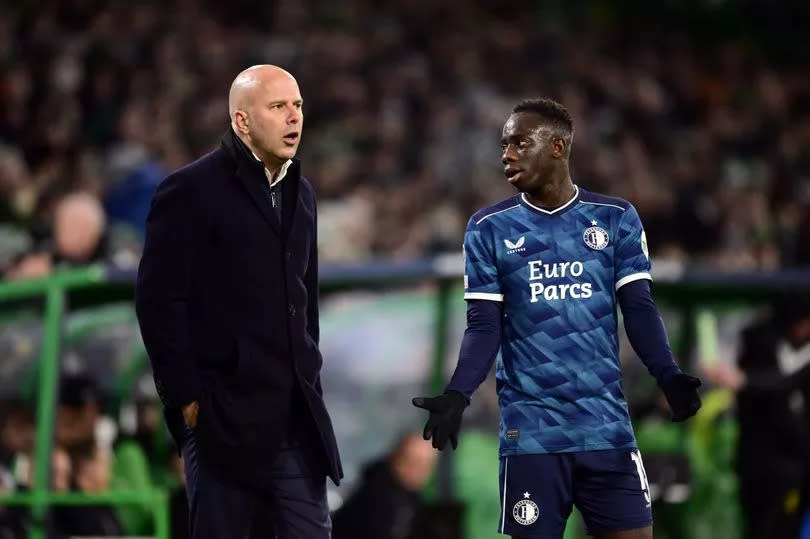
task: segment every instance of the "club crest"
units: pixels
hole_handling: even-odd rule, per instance
[[[607,231],[598,226],[591,226],[584,231],[583,238],[584,241],[587,246],[595,250],[602,250],[608,245],[609,239]]]
[[[531,495],[527,492],[524,495],[524,499],[517,502],[512,511],[513,517],[517,523],[526,526],[530,525],[537,521],[540,515],[538,505],[528,497]]]

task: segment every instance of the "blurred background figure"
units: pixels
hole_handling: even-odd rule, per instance
[[[9,265],[4,273],[4,277],[8,280],[27,279],[47,276],[52,271],[52,259],[49,253],[45,252],[36,251],[27,253],[14,263]]]
[[[56,267],[74,267],[109,261],[106,242],[108,237],[107,218],[103,207],[97,197],[89,193],[78,192],[67,195],[55,202],[51,227],[39,244],[31,244],[29,252],[24,253],[6,267],[5,278],[14,279],[40,277],[48,274]]]
[[[72,489],[73,475],[73,464],[70,456],[64,449],[57,447],[52,451],[51,485],[52,489],[59,492],[66,492]]]
[[[54,212],[53,230],[56,261],[73,265],[85,265],[103,260],[105,256],[104,249],[104,238],[106,223],[106,216],[99,200],[93,195],[86,193],[72,193],[59,200],[56,205]]]
[[[773,314],[749,327],[743,332],[739,363],[742,375],[737,402],[737,413],[740,429],[738,445],[738,464],[741,486],[741,499],[748,529],[748,539],[764,539],[776,537],[797,537],[801,520],[807,515],[810,504],[807,497],[810,492],[810,341],[810,295],[792,293],[783,295],[775,304]]]
[[[7,491],[13,491],[16,483],[15,474],[16,460],[18,456],[30,454],[33,449],[34,434],[35,434],[33,417],[29,408],[25,403],[19,400],[10,400],[0,405],[0,489]]]
[[[333,539],[416,539],[412,534],[416,517],[421,506],[420,493],[432,477],[438,454],[422,436],[414,433],[405,435],[397,441],[391,453],[367,465],[360,482],[353,493],[333,516]]]
[[[59,394],[54,435],[54,457],[60,464],[60,475],[56,475],[56,465],[54,475],[62,486],[67,485],[68,490],[91,494],[106,492],[109,488],[112,475],[111,446],[116,434],[116,428],[104,413],[104,399],[101,389],[92,375],[83,372],[62,375],[59,386]],[[99,536],[123,534],[123,528],[113,506],[102,505],[58,506],[52,510],[52,525],[56,532],[65,536]],[[65,482],[64,471],[69,472]]]
[[[51,453],[50,488],[57,492],[67,492],[73,489],[73,464],[70,456],[63,448],[55,447]],[[0,529],[7,533],[9,538],[22,539],[26,538],[29,524],[29,510],[23,506],[6,508],[7,517],[0,525]],[[31,454],[27,454],[18,462],[19,478],[14,490],[20,492],[25,492],[33,489],[37,481]],[[49,536],[61,539],[59,526],[52,517],[49,523]],[[5,539],[6,535],[0,535]]]
[[[54,527],[62,537],[87,536],[107,537],[124,535],[124,530],[113,507],[105,504],[70,506],[60,506],[52,509],[52,521]],[[90,495],[108,491],[110,480],[110,452],[91,440],[74,446],[69,453],[72,472],[70,479],[70,489]]]
[[[61,380],[55,430],[55,443],[69,451],[87,444],[94,444],[96,440],[96,431],[101,415],[101,397],[97,383],[89,375],[82,374],[78,375],[68,375]]]
[[[0,493],[10,493],[25,487],[30,478],[24,476],[30,472],[30,455],[32,451],[35,431],[32,415],[28,406],[20,400],[5,401],[0,408]],[[0,505],[0,539],[23,539],[26,529],[28,512],[24,508],[14,507],[4,507]],[[69,477],[69,470],[63,474],[63,462],[55,456],[53,464],[54,472],[54,488],[58,486],[67,488]]]
[[[184,491],[184,474],[178,475],[174,465],[178,456],[173,452],[171,443],[167,440],[161,406],[151,377],[141,377],[136,384],[133,402],[124,408],[122,413],[120,434],[116,440],[113,449],[111,489],[132,491],[146,490],[180,483],[180,491]],[[137,535],[148,535],[154,533],[152,506],[132,504],[118,507],[116,513],[127,533]],[[176,517],[172,517],[172,526],[177,526]],[[182,519],[187,522],[188,511]],[[171,512],[174,515],[174,504]]]

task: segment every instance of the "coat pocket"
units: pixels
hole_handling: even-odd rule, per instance
[[[262,359],[265,354],[249,342],[237,337],[236,344],[235,366],[227,379],[229,387],[236,389],[248,389],[257,388],[261,386],[265,377],[263,371]]]
[[[271,350],[266,347],[256,344],[253,340],[242,337],[236,337],[236,348],[235,367],[227,378],[227,385],[234,390],[257,390],[270,391],[288,386],[291,381],[291,372],[289,362],[279,357]]]

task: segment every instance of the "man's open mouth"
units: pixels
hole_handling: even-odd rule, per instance
[[[513,183],[518,180],[521,174],[522,170],[518,168],[510,167],[504,168],[504,173],[508,182]]]

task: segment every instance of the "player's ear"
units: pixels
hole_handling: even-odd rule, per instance
[[[556,138],[552,138],[551,144],[551,148],[552,156],[556,158],[563,157],[566,153],[567,145],[564,139],[555,137]]]

